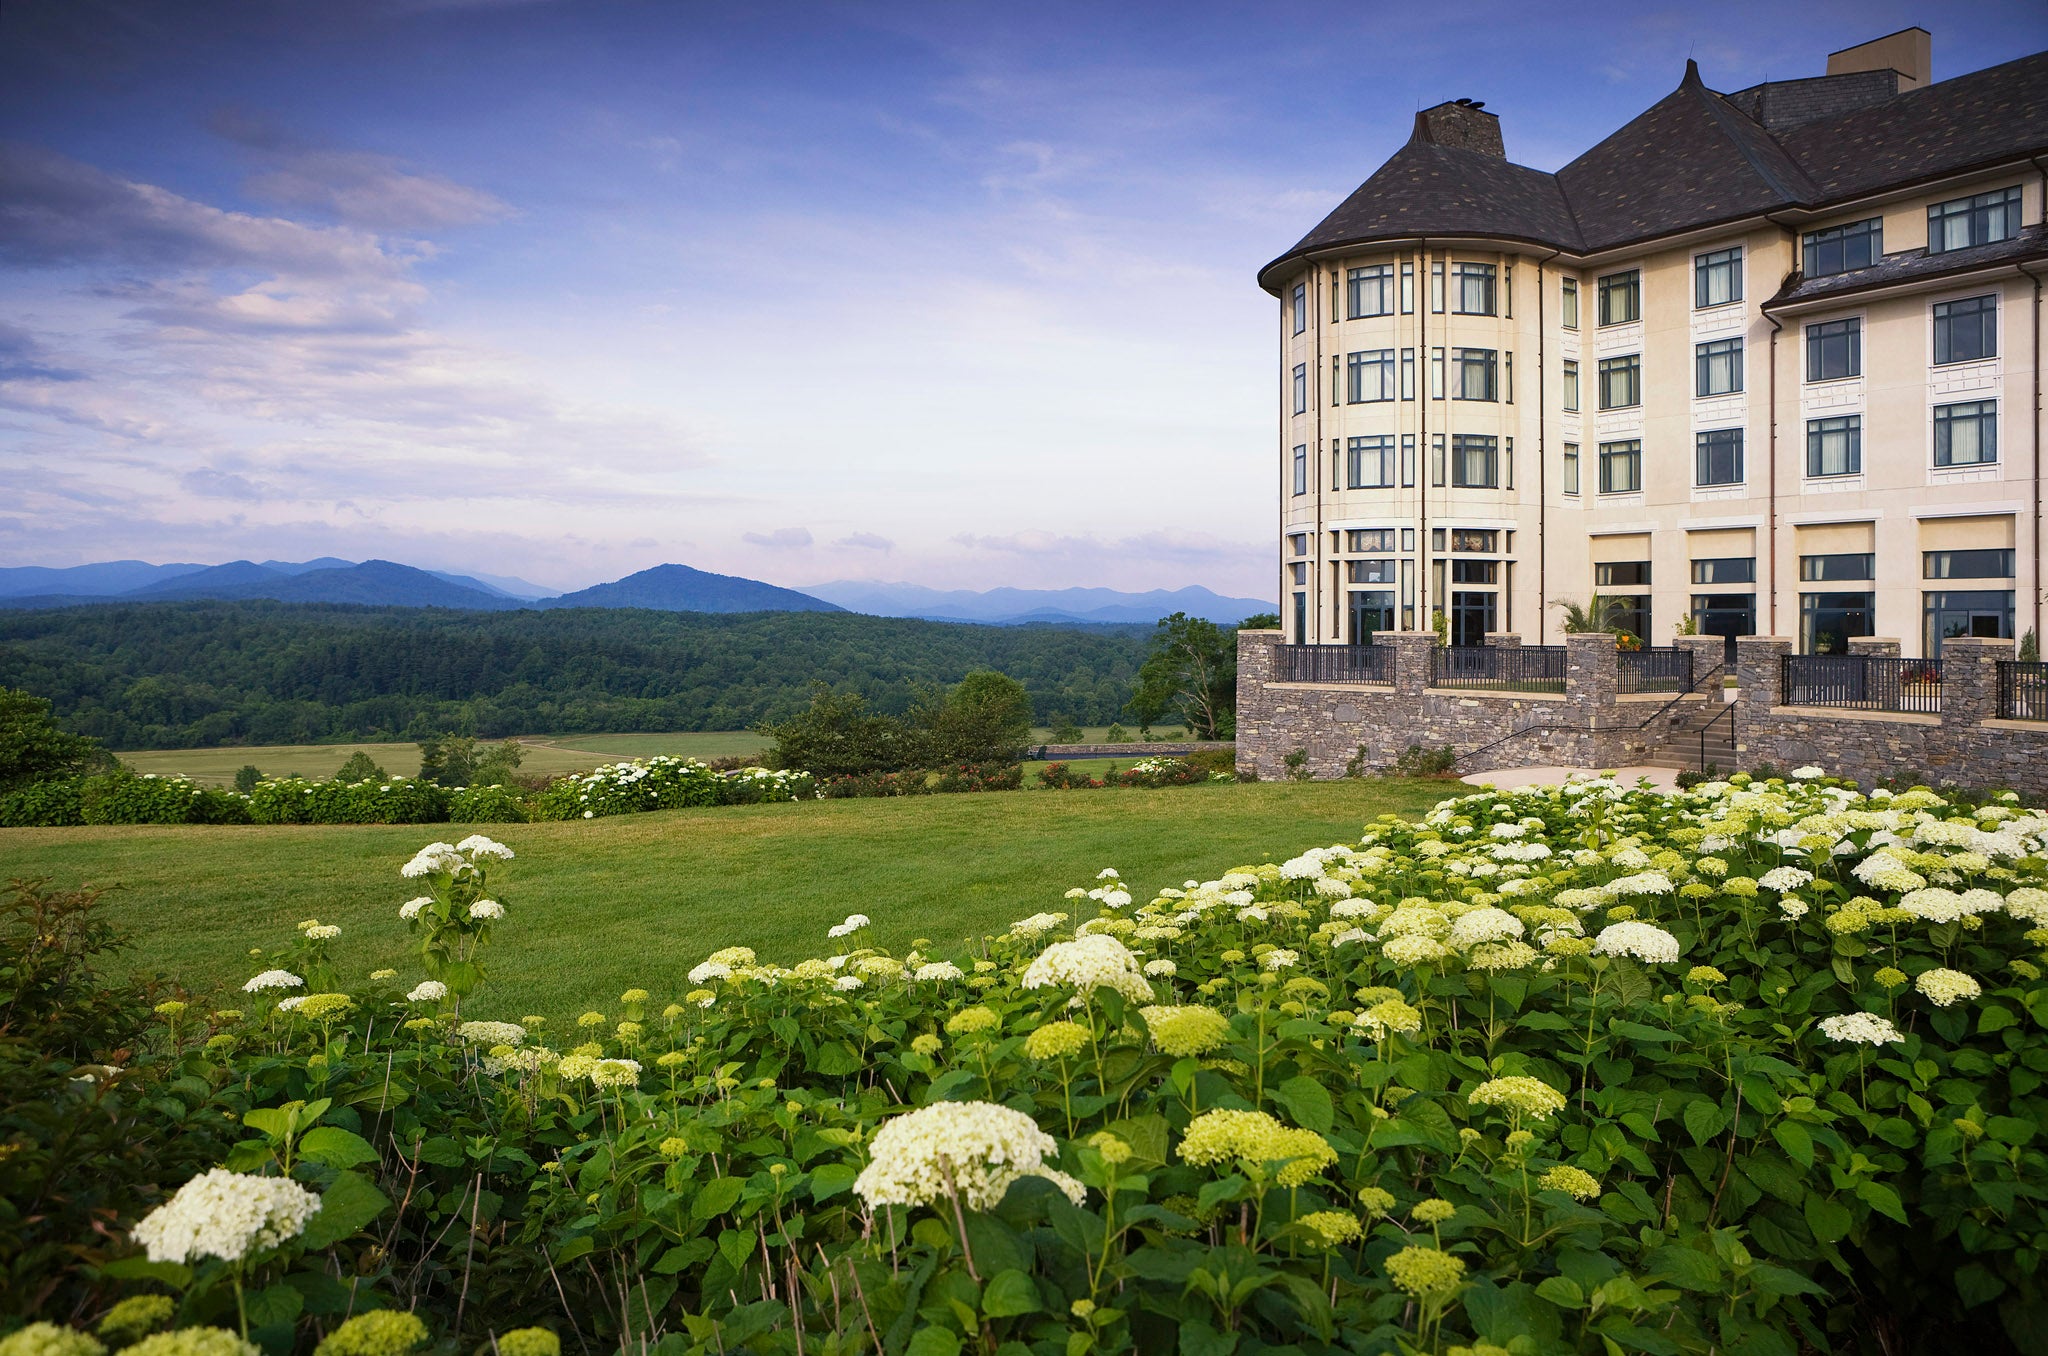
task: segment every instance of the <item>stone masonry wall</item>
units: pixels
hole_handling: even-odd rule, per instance
[[[1744,769],[1766,761],[1786,769],[1809,764],[1868,785],[1887,778],[1979,789],[2007,789],[2048,797],[2048,722],[1997,719],[1997,662],[2012,658],[2012,641],[1954,637],[1943,641],[1941,713],[1935,714],[1866,711],[1782,704],[1780,658],[1793,652],[1793,641],[1785,637],[1739,638],[1737,669],[1742,692],[1735,717],[1738,758]],[[1897,656],[1898,642],[1873,637],[1852,642],[1852,653]]]
[[[1704,695],[1674,702],[1671,694],[1617,695],[1618,660],[1612,635],[1568,635],[1566,691],[1560,695],[1429,687],[1431,653],[1437,638],[1430,632],[1380,633],[1373,643],[1393,649],[1393,682],[1385,684],[1291,683],[1274,680],[1278,631],[1240,631],[1237,728],[1238,767],[1267,780],[1286,776],[1285,757],[1296,749],[1307,751],[1309,772],[1316,778],[1339,778],[1362,747],[1367,768],[1389,767],[1410,745],[1457,751],[1460,772],[1537,765],[1616,767],[1634,762]],[[1695,682],[1716,697],[1723,642],[1716,637],[1681,637],[1678,644],[1694,650]],[[1489,646],[1519,646],[1519,636],[1489,635]]]

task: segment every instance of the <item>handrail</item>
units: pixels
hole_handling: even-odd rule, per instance
[[[1497,739],[1459,756],[1460,760],[1471,758],[1500,746],[1521,735],[1544,731],[1569,731],[1587,733],[1630,727],[1577,725],[1558,722],[1540,722],[1513,730]],[[1696,675],[1692,689],[1677,694],[1632,728],[1639,730],[1647,727],[1662,717],[1678,704],[1699,691],[1700,687],[1727,668],[1725,657],[1700,675]]]
[[[1732,748],[1735,741],[1734,719],[1735,707],[1733,703],[1724,705],[1723,711],[1714,715],[1698,730],[1698,771],[1703,774],[1707,771],[1706,750],[1706,735],[1726,716],[1730,725],[1729,743]]]

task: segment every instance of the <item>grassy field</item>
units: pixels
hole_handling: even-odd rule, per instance
[[[142,773],[181,774],[204,784],[229,785],[242,765],[254,765],[267,776],[299,775],[317,779],[328,779],[357,751],[366,752],[389,774],[412,776],[418,771],[420,752],[415,743],[358,743],[291,746],[249,746],[119,753],[120,759]],[[663,754],[704,758],[759,755],[767,749],[768,740],[750,732],[655,733],[525,736],[522,775],[548,775],[585,771],[604,763]]]
[[[1455,782],[1391,780],[1215,785],[1170,790],[971,795],[674,811],[582,822],[489,826],[486,830],[519,853],[495,880],[509,911],[490,953],[490,980],[475,1006],[478,1016],[563,1015],[610,1006],[626,987],[647,987],[661,1004],[686,991],[685,971],[714,948],[744,944],[783,964],[826,951],[825,929],[853,911],[872,916],[876,941],[900,950],[921,936],[945,950],[1032,912],[1062,908],[1061,893],[1113,864],[1136,889],[1150,889],[1356,837],[1363,822],[1383,812],[1413,813],[1461,789]],[[397,871],[421,844],[467,830],[430,825],[322,827],[124,827],[0,830],[0,874],[117,887],[111,916],[136,942],[129,958],[141,968],[162,970],[202,992],[237,983],[264,966],[248,949],[286,947],[309,916],[344,927],[336,954],[349,974],[395,966],[409,984],[423,976],[396,908],[413,893]]]

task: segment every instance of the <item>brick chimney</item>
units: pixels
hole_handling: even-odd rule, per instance
[[[1484,111],[1483,103],[1469,99],[1457,99],[1417,112],[1411,139],[1472,151],[1505,160],[1504,145],[1498,116]]]
[[[1931,33],[1919,27],[1910,27],[1886,36],[1831,53],[1828,59],[1826,74],[1831,76],[1870,71],[1893,71],[1898,75],[1897,90],[1903,92],[1923,86],[1931,81]]]

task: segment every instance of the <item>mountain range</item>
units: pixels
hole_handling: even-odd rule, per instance
[[[385,560],[358,562],[326,557],[302,562],[240,560],[219,565],[159,564],[128,560],[59,568],[33,566],[0,568],[0,609],[43,609],[96,603],[266,599],[288,602],[423,607],[494,611],[572,607],[629,608],[718,613],[776,611],[850,611],[885,616],[990,624],[1149,624],[1176,611],[1231,624],[1271,607],[1257,600],[1225,597],[1200,587],[1133,593],[1103,588],[940,590],[904,583],[837,581],[801,591],[671,563],[657,566],[608,583],[557,595],[516,577],[429,571]]]

